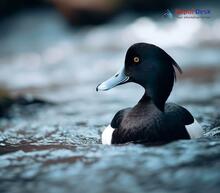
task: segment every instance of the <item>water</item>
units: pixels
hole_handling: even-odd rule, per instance
[[[220,76],[219,59],[220,38],[215,29],[220,23],[218,19],[211,21],[196,20],[192,21],[164,21],[156,22],[148,18],[138,18],[130,19],[122,18],[102,26],[77,29],[70,29],[57,13],[36,11],[32,13],[24,13],[2,24],[0,56],[0,85],[5,87],[13,98],[19,95],[25,96],[30,102],[34,98],[41,98],[41,102],[22,103],[15,99],[12,103],[5,116],[0,119],[0,192],[20,193],[27,192],[51,192],[55,193],[76,192],[92,192],[96,193],[111,192],[187,192],[218,192],[220,187],[219,159],[220,144],[218,135],[220,123],[219,98],[220,94],[219,83]],[[195,140],[182,140],[162,146],[150,147],[129,144],[117,146],[104,146],[100,144],[100,134],[104,127],[108,125],[115,113],[120,109],[135,105],[143,93],[143,89],[134,84],[124,85],[107,92],[97,93],[95,89],[97,84],[114,74],[124,62],[124,55],[127,48],[131,43],[138,41],[147,41],[163,47],[175,58],[184,71],[183,76],[178,76],[178,81],[169,100],[176,102],[187,107],[199,121],[203,128],[206,137]],[[188,26],[187,37],[182,31]],[[169,40],[167,33],[173,34]]]

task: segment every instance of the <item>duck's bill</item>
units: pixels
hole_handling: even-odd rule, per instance
[[[96,91],[104,91],[108,90],[117,86],[125,83],[129,81],[129,77],[125,75],[125,73],[124,68],[122,69],[117,73],[113,76],[107,80],[100,84],[96,87]]]

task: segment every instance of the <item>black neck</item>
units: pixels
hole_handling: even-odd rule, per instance
[[[147,91],[145,91],[144,95],[142,97],[139,102],[139,103],[143,104],[147,104],[145,105],[153,103],[154,104],[153,100],[152,99],[147,93]],[[164,110],[165,103],[161,104],[161,109],[159,109],[155,104],[154,106],[159,110],[163,112]]]
[[[142,97],[139,102],[142,103],[148,103],[152,101],[150,97],[149,95],[148,97],[146,90],[144,94]]]

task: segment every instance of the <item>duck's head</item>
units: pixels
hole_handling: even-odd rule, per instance
[[[174,66],[177,68],[180,73],[182,73],[181,69],[175,61],[162,49],[154,45],[145,43],[136,43],[128,49],[126,54],[124,67],[117,73],[112,77],[104,82],[98,85],[96,89],[97,91],[101,90],[102,91],[108,90],[119,85],[124,84],[128,82],[133,82],[138,84],[145,88],[147,96],[149,96],[157,107],[162,111],[164,110],[164,105],[167,99],[168,98],[173,87],[174,81],[176,77]]]

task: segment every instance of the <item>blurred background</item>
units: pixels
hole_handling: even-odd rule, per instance
[[[146,192],[218,192],[220,187],[219,160],[220,144],[218,134],[220,130],[220,63],[220,6],[219,1],[180,1],[162,0],[156,1],[130,0],[27,0],[0,0],[0,143],[0,192],[38,192],[43,191],[60,193],[65,192]],[[127,48],[135,42],[143,42],[152,43],[162,48],[172,56],[183,70],[183,75],[177,75],[177,81],[169,100],[187,107],[198,120],[204,129],[205,138],[189,141],[180,141],[160,147],[152,147],[148,148],[136,145],[116,146],[105,147],[100,144],[100,134],[104,127],[109,124],[112,118],[117,111],[123,108],[135,105],[143,93],[143,89],[134,84],[123,85],[107,92],[98,93],[94,90],[98,84],[112,75],[124,64],[124,59]],[[207,14],[191,15],[177,14],[176,10],[190,10],[193,9],[205,10]]]

